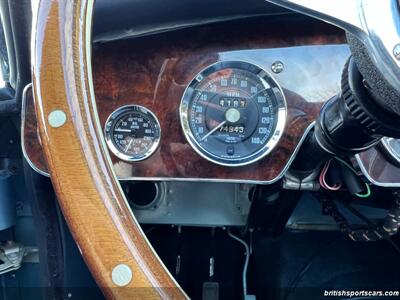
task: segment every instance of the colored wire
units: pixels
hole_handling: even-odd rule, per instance
[[[326,175],[329,169],[332,160],[330,160],[326,162],[323,168],[319,177],[319,182],[321,186],[325,189],[333,191],[337,191],[338,190],[341,188],[341,184],[340,183],[336,183],[332,186],[329,185],[326,180]]]
[[[328,171],[332,161],[333,160],[329,160],[327,164],[325,173],[322,179],[323,179],[324,184],[328,189],[333,190],[335,191],[340,189],[341,188],[341,184],[336,182],[334,186],[330,186],[327,182],[326,179],[326,175]]]
[[[366,183],[365,182],[366,192],[364,194],[356,193],[355,195],[360,198],[366,198],[370,197],[372,193],[371,192],[370,186]],[[355,169],[349,164],[345,161],[338,157],[335,157],[335,159],[339,161],[341,164],[345,166],[349,169],[356,175],[358,176],[358,175]]]
[[[367,190],[366,193],[362,194],[356,193],[358,194],[354,194],[358,197],[361,198],[366,198],[370,197],[372,193],[371,192],[370,186],[367,184],[365,184]]]

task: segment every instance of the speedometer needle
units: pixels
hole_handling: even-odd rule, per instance
[[[131,145],[133,141],[132,137],[130,140],[130,141],[125,149],[125,153],[127,153],[127,152],[130,148]]]
[[[203,141],[204,140],[211,135],[225,124],[227,122],[226,120],[224,121],[219,124],[205,135],[205,136],[202,137],[200,141]]]
[[[113,130],[116,132],[125,132],[129,133],[133,131],[132,130],[120,128]]]

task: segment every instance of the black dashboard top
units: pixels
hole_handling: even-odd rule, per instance
[[[216,22],[265,15],[284,15],[292,13],[282,8],[269,3],[264,0],[167,0],[97,0],[95,6],[93,37],[94,42],[104,42],[117,39],[146,35],[175,29]]]

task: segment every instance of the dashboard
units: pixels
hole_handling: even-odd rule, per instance
[[[324,101],[336,94],[339,88],[338,78],[349,53],[342,32],[329,26],[317,27],[317,23],[305,24],[300,21],[296,30],[293,26],[281,27],[279,33],[271,20],[259,19],[234,21],[185,29],[129,40],[103,44],[93,51],[93,60],[101,62],[93,65],[94,81],[100,121],[103,126],[116,110],[128,105],[139,105],[156,116],[158,121],[152,124],[160,128],[159,144],[148,158],[133,163],[119,158],[114,152],[111,157],[117,176],[122,179],[187,180],[212,180],[268,183],[275,181],[281,177],[288,166],[307,129],[311,127]],[[258,89],[254,93],[263,104],[250,97],[252,88]],[[237,122],[227,122],[220,126],[228,118],[234,118],[239,115]],[[283,64],[283,70],[271,70],[278,64]],[[261,113],[271,108],[271,112]],[[217,128],[217,132],[209,133]]]
[[[277,82],[263,69],[251,63],[240,61],[220,61],[205,68],[193,78],[184,91],[179,108],[179,117],[182,130],[188,143],[202,157],[215,164],[234,167],[248,165],[261,159],[274,149],[283,133],[286,121],[287,109],[286,102],[282,91]],[[140,161],[150,158],[157,150],[161,137],[161,126],[155,114],[144,106],[136,105],[127,105],[119,108],[110,115],[105,126],[105,133],[108,146],[114,155],[124,161]]]
[[[114,170],[120,180],[178,180],[254,183],[271,183],[281,179],[289,167],[307,133],[312,127],[324,102],[341,90],[339,80],[342,68],[350,53],[342,31],[329,25],[308,19],[294,19],[289,25],[279,22],[279,17],[262,17],[214,23],[135,38],[94,44],[92,57],[94,86],[98,111]],[[25,100],[24,135],[24,154],[36,169],[46,175],[46,167],[38,139],[32,99]]]

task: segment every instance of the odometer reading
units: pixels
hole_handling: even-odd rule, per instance
[[[128,161],[140,161],[146,159],[154,153],[158,146],[160,138],[160,126],[158,121],[154,114],[144,107],[136,105],[123,106],[111,114],[106,123],[105,128],[106,141],[111,151],[119,158]]]
[[[282,91],[270,75],[260,68],[250,63],[231,61],[217,63],[204,70],[193,79],[187,88],[182,99],[180,110],[181,122],[184,133],[189,142],[198,153],[207,159],[218,164],[230,166],[237,166],[251,163],[263,157],[271,151],[278,141],[282,134],[286,119],[286,106]]]

